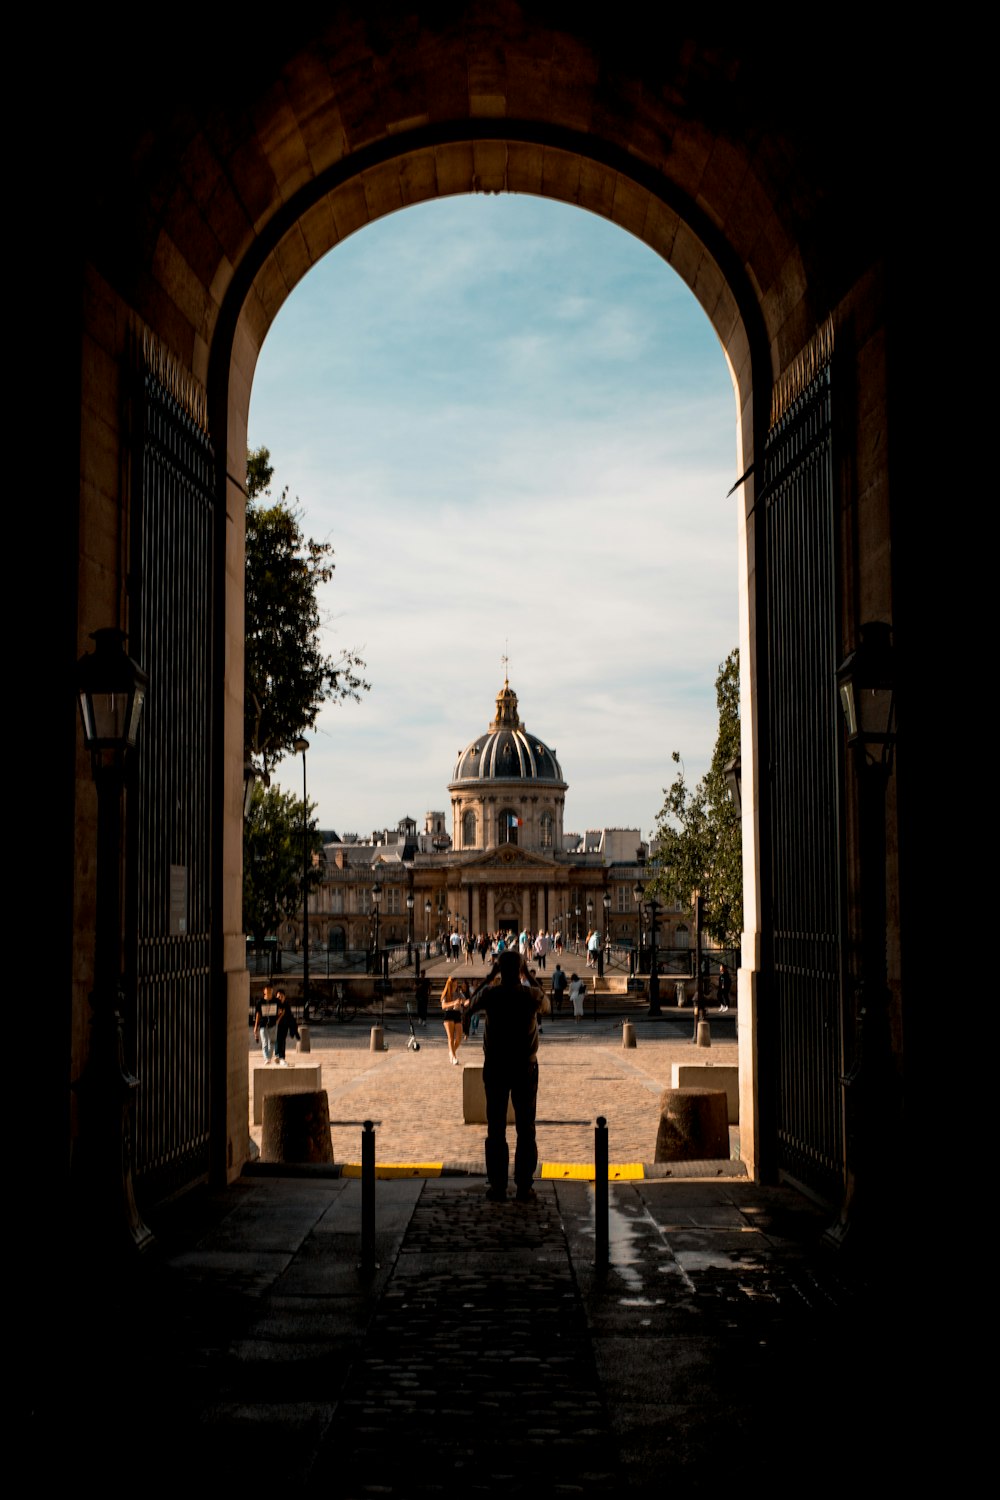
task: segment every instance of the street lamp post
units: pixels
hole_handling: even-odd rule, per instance
[[[413,916],[415,903],[412,888],[408,892],[406,897],[407,919],[407,950],[406,963],[408,967],[413,963]]]
[[[303,891],[303,987],[302,994],[304,1023],[309,1023],[309,930],[308,885],[309,859],[307,785],[306,753],[309,748],[309,742],[300,736],[294,741],[293,750],[302,755],[303,779],[303,809],[302,813],[303,871],[302,887]]]
[[[432,903],[429,898],[425,900],[424,908],[425,918],[425,960],[430,961],[430,920],[432,912]]]
[[[604,942],[599,954],[598,976],[603,978],[604,968],[604,957],[610,964],[611,952],[610,919],[611,899],[609,892],[605,890],[602,899],[604,918]]]
[[[695,914],[695,953],[696,975],[694,1006],[694,1032],[692,1040],[697,1042],[699,1024],[702,1020],[705,1003],[704,981],[703,941],[706,898],[700,891],[694,891],[692,898]]]
[[[897,1187],[889,1154],[888,1142],[898,1138],[903,1112],[897,1075],[892,1063],[891,1004],[887,962],[886,831],[887,802],[896,736],[895,665],[891,628],[881,621],[861,625],[859,645],[838,668],[837,684],[846,725],[848,748],[853,752],[858,802],[861,937],[860,964],[853,995],[853,1036],[847,1041],[843,1086],[847,1145],[847,1178],[841,1212],[825,1238],[839,1247],[860,1218],[871,1233],[879,1216],[886,1224],[894,1213]]]
[[[637,917],[637,936],[636,949],[633,966],[633,976],[638,975],[641,959],[642,935],[642,904],[644,893],[642,884],[637,880],[633,890],[633,897],[636,905]]]
[[[374,930],[372,968],[374,973],[378,974],[379,964],[380,916],[380,907],[382,896],[382,886],[377,878],[372,886],[372,901],[374,909]]]
[[[94,987],[90,995],[92,1014],[90,1046],[84,1072],[74,1085],[80,1104],[80,1139],[74,1162],[76,1202],[88,1228],[88,1239],[100,1262],[113,1264],[118,1255],[146,1249],[154,1238],[141,1217],[134,1197],[131,1110],[139,1080],[126,1069],[124,1059],[122,953],[122,837],[126,761],[135,744],[149,677],[125,654],[125,633],[112,627],[94,632],[95,651],[82,657],[77,666],[77,688],[86,746],[89,750],[97,796],[96,925]]]
[[[658,1018],[661,1014],[659,989],[657,941],[657,928],[660,903],[654,898],[649,898],[647,908],[650,921],[650,960],[649,1003],[648,1016]]]

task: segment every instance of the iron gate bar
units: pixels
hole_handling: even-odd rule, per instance
[[[149,1202],[205,1175],[209,1144],[212,598],[214,461],[211,445],[201,425],[147,364],[140,372],[136,401],[137,487],[133,495],[130,587],[131,645],[151,675],[130,806],[130,871],[129,928],[131,947],[132,1012],[128,1019],[139,1086],[136,1108],[135,1161],[137,1187]]]
[[[791,402],[767,435],[763,494],[768,598],[768,705],[771,939],[772,943],[772,1073],[779,1170],[825,1198],[837,1199],[843,1182],[844,1132],[841,1063],[843,913],[835,672],[837,661],[836,566],[832,434],[831,364],[827,363]]]

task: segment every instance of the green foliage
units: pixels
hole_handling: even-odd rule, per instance
[[[245,748],[267,770],[292,749],[295,740],[314,724],[321,705],[327,701],[357,700],[370,686],[360,675],[365,665],[355,650],[346,650],[336,659],[324,654],[321,645],[322,622],[317,597],[318,586],[331,578],[334,569],[332,545],[304,537],[300,511],[288,502],[286,488],[276,501],[269,496],[273,470],[267,448],[247,451],[246,571]]]
[[[710,769],[692,791],[687,788],[682,765],[666,794],[654,835],[660,870],[648,889],[661,898],[689,906],[693,890],[700,890],[707,902],[706,927],[712,938],[726,947],[738,946],[743,923],[741,826],[738,812],[728,796],[724,772],[726,764],[740,754],[739,675],[739,652],[736,648],[720,666],[716,687],[720,727]],[[675,751],[671,759],[681,766],[680,754]]]
[[[262,789],[258,784],[244,828],[244,930],[258,942],[277,932],[279,923],[301,909],[303,865],[303,805],[301,800],[276,788]],[[310,859],[308,878],[310,890],[321,881],[321,867],[312,863],[312,856],[320,852],[322,845],[315,818],[309,816],[306,834]]]

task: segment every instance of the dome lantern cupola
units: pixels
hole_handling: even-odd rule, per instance
[[[506,678],[496,698],[496,712],[486,731],[470,742],[458,756],[449,789],[452,797],[456,849],[485,848],[504,842],[541,850],[558,849],[561,844],[565,782],[555,751],[528,730],[519,718],[517,697]]]

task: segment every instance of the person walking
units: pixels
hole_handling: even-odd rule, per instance
[[[420,979],[416,982],[415,989],[418,1024],[426,1027],[430,990],[430,980],[426,975],[422,975]],[[450,976],[447,983],[451,983]]]
[[[274,1057],[274,1030],[275,1018],[272,1008],[273,1002],[271,985],[268,981],[263,987],[262,995],[256,1002],[253,1028],[255,1040],[259,1040],[261,1047],[265,1065],[270,1065]]]
[[[510,1163],[505,1124],[509,1099],[513,1103],[516,1138],[514,1169],[516,1200],[529,1203],[535,1196],[532,1182],[537,1161],[536,1120],[538,1077],[538,1017],[543,1000],[539,987],[521,983],[519,954],[513,950],[500,956],[483,986],[477,990],[470,1007],[472,1014],[482,1011],[486,1016],[483,1079],[486,1096],[487,1130],[485,1145],[486,1170],[489,1183],[487,1198],[494,1203],[506,1201]]]
[[[276,990],[277,1016],[275,1031],[275,1065],[280,1066],[288,1066],[285,1060],[286,1041],[289,1033],[297,1040],[299,1033],[291,1004],[282,988]]]
[[[457,1052],[464,1038],[464,1009],[469,1003],[470,998],[468,980],[457,980],[453,974],[447,980],[442,993],[441,1000],[444,1026],[448,1042],[450,1060],[453,1066],[459,1066]]]
[[[718,987],[719,1010],[726,1013],[729,1009],[729,999],[731,991],[731,976],[725,963],[720,963],[717,989]]]
[[[557,962],[551,983],[552,1005],[553,1016],[561,1010],[564,1001],[568,984],[567,977]]]
[[[573,1007],[574,1020],[578,1023],[584,1018],[584,1001],[586,994],[586,982],[573,973],[570,980],[569,996]]]

